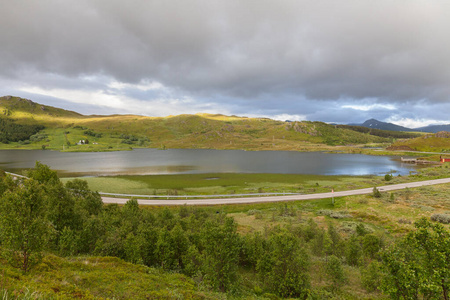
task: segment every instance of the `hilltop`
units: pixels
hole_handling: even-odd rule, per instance
[[[6,116],[12,116],[10,115],[20,116],[20,113],[25,114],[41,116],[58,117],[84,117],[80,114],[75,112],[49,106],[39,104],[27,99],[22,98],[18,97],[8,96],[0,97],[0,105],[2,114]]]

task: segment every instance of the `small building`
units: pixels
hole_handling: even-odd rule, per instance
[[[450,162],[450,158],[442,158],[442,157],[441,155],[440,160],[441,163]]]

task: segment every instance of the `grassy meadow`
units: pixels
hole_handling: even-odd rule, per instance
[[[371,176],[352,177],[348,176],[331,176],[309,175],[285,174],[256,174],[234,173],[209,173],[204,174],[162,175],[125,176],[107,177],[86,177],[82,179],[88,182],[90,188],[97,191],[124,194],[153,195],[198,195],[231,194],[270,193],[302,193],[327,192],[333,188],[337,191],[359,186],[371,186],[374,182],[375,178]],[[64,182],[75,179],[70,177],[60,179]]]
[[[143,195],[222,195],[266,193],[299,193],[304,194],[328,192],[332,189],[338,191],[392,184],[423,180],[425,178],[437,178],[450,175],[447,165],[420,169],[417,174],[408,176],[400,176],[393,174],[391,180],[387,181],[381,176],[339,176],[292,174],[264,174],[242,173],[217,173],[197,174],[151,175],[133,176],[129,175],[119,176],[91,177],[82,177],[92,190],[109,193]],[[60,178],[64,182],[75,179],[75,177]]]

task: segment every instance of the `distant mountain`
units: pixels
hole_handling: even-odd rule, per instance
[[[442,131],[449,131],[450,133],[450,124],[446,124],[448,125],[431,125],[413,129],[416,131],[427,132],[436,133]]]
[[[436,133],[442,131],[450,131],[450,124],[444,125],[431,125],[423,127],[415,128],[409,128],[390,123],[384,122],[374,119],[370,119],[361,124],[347,124],[353,126],[360,126],[368,128],[378,129],[392,131],[416,132],[423,132]]]
[[[359,124],[359,126],[376,129],[386,130],[393,131],[404,131],[408,132],[417,131],[412,129],[397,125],[390,123],[382,122],[375,119],[371,119],[366,121],[362,124]]]

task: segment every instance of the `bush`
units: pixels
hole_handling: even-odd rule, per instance
[[[316,213],[319,215],[329,216],[330,217],[336,219],[348,218],[352,218],[353,217],[346,212],[344,211],[320,210]]]
[[[375,187],[373,189],[373,197],[377,198],[381,198],[381,196],[382,196],[380,191]]]
[[[378,288],[381,284],[381,279],[382,275],[381,272],[382,266],[378,261],[374,260],[366,267],[361,269],[361,282],[364,288],[369,292],[374,292],[378,290]]]
[[[450,222],[450,215],[446,214],[433,214],[430,219],[433,221],[438,222],[444,224],[449,224]]]
[[[333,291],[337,291],[343,286],[346,281],[346,277],[343,269],[342,264],[339,258],[334,255],[331,255],[328,259],[327,263],[326,264],[326,274],[328,278],[331,282],[331,287]]]

